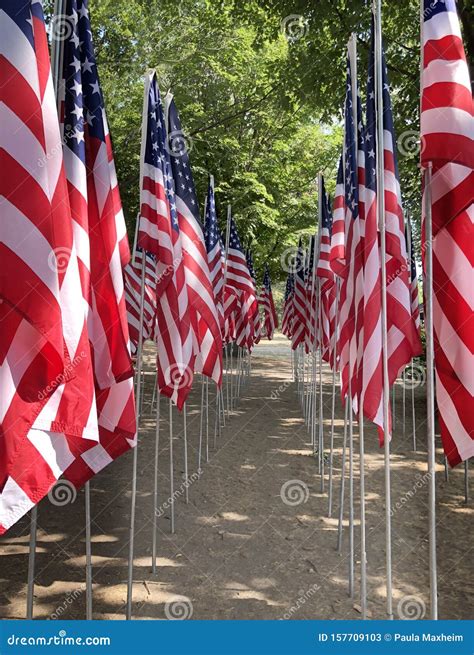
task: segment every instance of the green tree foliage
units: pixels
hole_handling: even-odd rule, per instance
[[[174,95],[191,151],[190,155],[201,204],[206,193],[208,173],[215,175],[217,204],[221,224],[225,223],[226,205],[231,202],[244,243],[253,245],[258,270],[268,257],[275,282],[284,276],[279,260],[281,253],[302,235],[314,231],[317,212],[316,180],[319,170],[325,174],[329,191],[334,191],[336,169],[342,145],[342,106],[345,88],[345,46],[352,30],[357,32],[359,44],[359,80],[364,91],[369,40],[370,6],[363,0],[89,0],[101,82],[113,141],[124,210],[131,238],[139,205],[139,164],[144,72],[149,68],[156,68],[163,96],[170,89]],[[418,126],[419,80],[419,0],[384,1],[383,6],[384,33],[398,135],[411,136],[402,146],[400,156],[402,187],[407,209],[419,224],[420,195],[417,165],[418,154],[413,144]],[[471,24],[470,37],[472,42],[472,0],[459,0],[466,24]]]

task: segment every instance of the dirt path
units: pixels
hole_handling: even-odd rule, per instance
[[[139,458],[134,617],[145,619],[162,619],[181,614],[197,619],[358,619],[359,567],[359,487],[355,484],[356,595],[353,601],[347,595],[348,547],[346,526],[342,556],[335,551],[337,520],[327,518],[327,495],[320,492],[320,480],[291,378],[288,343],[281,338],[258,347],[253,358],[252,376],[214,451],[214,415],[211,411],[209,462],[196,474],[199,431],[200,383],[187,406],[190,472],[189,505],[184,502],[182,419],[174,413],[174,435],[176,510],[176,533],[171,536],[168,506],[169,473],[168,404],[162,401],[159,479],[159,501],[163,514],[158,521],[158,571],[153,577],[150,566],[153,490],[154,420],[148,408],[153,381],[149,356],[144,412],[145,418],[139,449]],[[394,616],[412,611],[428,618],[427,488],[424,479],[426,454],[411,452],[411,424],[409,420],[405,436],[396,422],[392,462]],[[79,492],[75,503],[62,508],[52,507],[47,499],[40,504],[35,617],[77,619],[85,617],[84,574],[83,492]],[[131,457],[127,455],[92,480],[94,591],[94,618],[122,619],[125,603]],[[447,485],[440,465],[438,479],[438,542],[440,618],[465,620],[472,615],[473,600],[470,581],[472,554],[472,501],[467,507],[463,501],[463,470],[452,471]],[[374,429],[366,428],[367,472],[368,596],[372,618],[385,618],[383,461]],[[24,617],[28,544],[28,520],[23,520],[0,543],[0,617],[19,618]],[[337,401],[334,503],[333,516],[337,518],[343,424],[343,414]],[[418,442],[424,451],[423,413],[424,389],[417,389]],[[326,418],[330,417],[330,372],[324,371],[324,401]],[[401,385],[397,389],[397,416],[401,417]],[[356,481],[358,476],[358,441],[354,443]],[[325,420],[327,440],[330,420]]]

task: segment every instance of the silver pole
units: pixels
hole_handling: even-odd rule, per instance
[[[215,412],[214,435],[214,443],[213,447],[215,451],[217,448],[217,439],[218,429],[220,433],[220,396],[219,389],[216,384],[216,392],[215,397],[216,407]]]
[[[183,427],[184,447],[184,451],[185,485],[185,501],[187,505],[189,502],[189,486],[188,463],[188,453],[187,430],[187,407],[185,402],[183,408]]]
[[[205,377],[205,405],[206,427],[206,462],[209,462],[209,378]]]
[[[85,535],[86,557],[86,620],[92,620],[92,609],[93,605],[92,590],[92,564],[91,541],[91,516],[90,493],[90,484],[88,480],[85,485]]]
[[[332,388],[331,421],[330,453],[329,466],[329,479],[328,502],[328,517],[332,518],[333,475],[333,466],[334,444],[335,412],[336,388],[337,347],[338,312],[339,298],[339,281],[337,277],[335,280],[336,288],[335,315],[333,341],[333,365]]]
[[[406,369],[404,369],[402,373],[402,423],[403,423],[402,427],[402,431],[403,437],[405,437],[406,431]]]
[[[416,453],[417,448],[416,433],[416,423],[415,400],[415,391],[413,383],[414,369],[414,364],[412,358],[411,367],[411,376],[412,380],[411,387],[411,392],[412,414],[413,438],[413,449]]]
[[[465,499],[465,503],[468,504],[469,500],[469,461],[467,458],[464,463],[464,487]]]
[[[340,492],[339,509],[338,528],[337,547],[337,551],[340,555],[342,551],[343,516],[344,512],[345,486],[345,477],[346,461],[348,421],[349,403],[348,397],[346,397],[345,406],[344,430],[341,469],[341,481]]]
[[[27,595],[26,619],[30,620],[33,619],[34,593],[35,567],[36,546],[37,528],[37,504],[31,509],[30,516],[30,530],[29,549],[28,572]]]
[[[353,455],[354,451],[353,444],[353,414],[352,403],[351,380],[349,379],[348,397],[349,399],[349,481],[349,590],[349,595],[352,599],[354,596],[354,478]]]
[[[226,344],[225,349],[225,358],[226,380],[226,408],[227,418],[229,418],[229,401],[230,403],[229,396],[229,369],[228,344]]]
[[[318,285],[319,320],[319,326],[318,330],[319,334],[319,418],[319,448],[320,452],[319,456],[320,460],[320,471],[321,475],[320,482],[320,489],[322,494],[324,491],[324,436],[323,411],[323,395],[322,372],[322,321],[321,298],[321,283],[319,280]]]
[[[426,271],[425,284],[425,313],[427,384],[427,435],[429,486],[429,551],[431,620],[438,620],[437,568],[436,547],[436,498],[435,475],[435,455],[436,451],[435,438],[435,398],[434,375],[434,338],[433,315],[433,263],[432,246],[433,242],[432,229],[432,169],[431,164],[424,172],[425,179],[424,196],[425,222],[425,267]]]
[[[201,470],[202,458],[202,450],[204,427],[203,428],[204,419],[204,396],[205,392],[204,385],[204,378],[205,377],[201,376],[201,399],[200,422],[199,444],[198,449],[198,471]]]
[[[143,331],[144,309],[145,279],[146,255],[144,250],[142,256],[141,282],[140,293],[140,307],[138,337],[137,352],[136,375],[137,384],[136,386],[135,407],[137,422],[137,433],[136,444],[133,449],[132,464],[131,504],[130,517],[129,544],[127,588],[126,620],[131,620],[132,616],[133,586],[134,548],[136,506],[137,478],[138,448],[139,426],[139,416],[141,404],[141,395],[142,387],[140,383],[142,370]],[[147,107],[148,107],[147,98],[150,81],[149,71],[145,77],[142,119],[141,152],[140,163],[144,161],[144,153],[146,145]],[[140,190],[143,177],[142,163],[140,165]],[[138,225],[135,232],[138,236]],[[139,214],[136,221],[140,220]],[[135,262],[135,250],[133,256]]]
[[[387,614],[389,619],[393,619],[392,563],[391,526],[391,493],[390,470],[390,432],[389,428],[390,394],[388,366],[387,319],[387,285],[385,260],[386,246],[385,215],[384,152],[383,95],[382,27],[381,12],[381,0],[375,0],[375,67],[376,89],[377,133],[377,211],[380,236],[381,270],[381,300],[382,310],[381,314],[382,334],[383,374],[383,413],[384,447],[385,495],[386,551],[386,578]]]
[[[170,507],[171,529],[171,534],[175,534],[175,518],[174,495],[174,472],[173,449],[173,406],[171,398],[169,401],[169,451],[170,479]]]
[[[448,482],[449,480],[449,471],[448,460],[446,456],[444,456],[444,473],[445,481]]]
[[[152,519],[153,528],[152,541],[152,574],[156,574],[157,543],[158,495],[158,483],[159,461],[159,451],[160,429],[160,405],[161,395],[158,391],[157,396],[156,418],[155,439],[154,470],[153,518]]]
[[[139,337],[137,347],[137,371],[136,375],[137,381],[135,403],[136,401],[137,431],[137,443],[133,449],[132,470],[131,503],[130,520],[129,543],[128,575],[127,582],[127,594],[126,619],[131,621],[132,613],[133,581],[134,538],[135,534],[136,494],[137,486],[138,441],[139,425],[139,412],[141,404],[141,397],[142,385],[140,384],[142,367],[143,331],[144,300],[145,284],[145,257],[142,258],[141,282],[140,307],[139,328]]]

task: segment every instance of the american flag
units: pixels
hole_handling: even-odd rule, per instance
[[[174,182],[175,199],[182,244],[182,251],[189,306],[195,339],[196,369],[212,379],[220,386],[222,379],[222,337],[211,278],[205,241],[200,219],[198,202],[190,163],[188,143],[182,129],[180,120],[174,99],[169,93],[165,101],[167,120],[167,151],[170,156],[172,174]]]
[[[345,109],[345,133],[343,175],[345,220],[344,244],[339,247],[339,257],[344,264],[341,271],[342,279],[340,295],[340,328],[339,347],[342,399],[347,396],[350,382],[353,408],[357,412],[358,399],[357,376],[357,322],[363,275],[363,270],[361,253],[362,243],[362,234],[361,217],[359,211],[359,174],[358,143],[359,125],[355,124],[352,95],[353,75],[349,58],[348,57]]]
[[[335,286],[335,277],[330,265],[331,235],[332,231],[332,216],[329,199],[326,193],[324,178],[322,178],[321,193],[321,224],[319,227],[319,240],[318,257],[316,269],[316,275],[320,280],[320,306],[321,328],[321,350],[323,358],[327,361],[333,361],[331,354],[331,349],[333,341],[332,336],[335,326],[335,303],[336,299]]]
[[[268,264],[265,264],[262,291],[262,303],[264,311],[265,334],[270,341],[273,337],[275,329],[278,328],[278,318],[274,303],[268,266]]]
[[[34,1],[20,3],[2,2],[0,13],[0,67],[3,93],[0,114],[2,127],[0,157],[2,173],[1,180],[0,249],[2,265],[0,275],[1,366],[0,371],[0,533],[5,532],[45,495],[79,452],[89,449],[99,441],[92,363],[86,328],[86,310],[82,296],[80,272],[64,173],[59,125],[51,76],[42,4]]]
[[[252,346],[257,344],[260,340],[262,335],[262,328],[259,309],[259,299],[257,298],[257,302],[253,305],[252,312],[252,317],[249,321],[249,328],[253,323]],[[248,269],[254,285],[255,293],[257,293],[257,285],[252,252],[249,247],[246,252],[246,258]]]
[[[211,282],[213,287],[214,295],[222,337],[224,332],[224,262],[221,233],[218,224],[215,202],[214,183],[214,177],[210,176],[207,195],[204,231],[204,235],[208,261]]]
[[[293,320],[292,349],[295,350],[301,344],[305,342],[306,334],[306,301],[305,278],[305,269],[304,252],[301,238],[300,238],[296,256],[295,267],[295,278],[293,300],[294,313]]]
[[[405,229],[407,253],[409,270],[410,285],[411,307],[412,317],[416,328],[419,332],[421,327],[418,279],[416,264],[416,259],[414,246],[412,236],[411,224],[409,218],[407,218]]]
[[[294,297],[294,274],[289,271],[287,279],[282,314],[282,333],[286,336],[291,339],[292,337],[293,326],[294,308],[293,295]]]
[[[192,386],[195,357],[181,240],[169,155],[167,148],[164,112],[155,72],[150,72],[145,79],[145,101],[142,130],[142,157],[141,204],[138,242],[141,247],[154,253],[157,259],[157,333],[158,385],[160,392],[173,400],[181,410]]]
[[[318,316],[319,308],[317,304],[317,299],[316,276],[315,266],[317,259],[317,248],[318,242],[315,234],[310,239],[308,248],[306,252],[304,272],[305,282],[305,297],[306,301],[305,305],[306,319],[305,342],[305,349],[307,353],[314,351],[320,345],[317,343],[318,329]]]
[[[145,259],[144,300],[142,329],[143,335],[143,340],[155,341],[157,335],[156,312],[156,286],[157,282],[156,257],[150,253],[145,253],[140,248],[136,248],[133,260],[124,268],[125,298],[132,355],[136,355],[139,340],[140,320],[141,290],[142,266]]]
[[[240,313],[240,301],[238,292],[232,287],[225,285],[224,292],[224,339],[225,343],[229,343],[235,341],[237,336],[236,331],[236,325],[237,317]]]
[[[333,206],[333,212],[331,238],[330,253],[329,259],[331,268],[336,275],[342,277],[345,269],[345,204],[344,181],[344,162],[341,156],[338,169],[335,195]]]
[[[239,300],[239,311],[236,318],[236,338],[238,345],[252,347],[254,340],[255,315],[258,311],[256,292],[254,283],[250,273],[245,253],[242,247],[235,223],[234,218],[230,217],[229,245],[226,263],[226,283],[237,292]]]
[[[423,6],[422,46],[423,50],[421,136],[422,141],[421,164],[425,167],[431,164],[433,168],[431,187],[433,232],[433,311],[435,348],[436,394],[443,445],[447,458],[452,466],[474,455],[474,297],[472,272],[474,263],[474,115],[471,85],[457,12],[454,0],[435,3],[424,0]]]
[[[387,275],[387,332],[389,383],[393,384],[400,371],[422,349],[412,314],[405,230],[396,156],[394,149],[395,137],[386,67],[383,56],[383,110],[377,114],[375,96],[375,55],[374,22],[372,22],[372,43],[367,86],[367,126],[365,136],[365,168],[364,201],[365,212],[364,261],[364,317],[362,370],[360,376],[362,388],[364,414],[378,426],[381,439],[383,438],[383,396],[381,271],[382,259],[385,263]],[[385,222],[387,233],[386,254],[380,253],[377,214],[377,168],[376,145],[377,122],[383,114],[384,134],[384,154]]]
[[[78,250],[83,286],[84,299],[88,302],[88,332],[93,351],[100,443],[75,459],[65,472],[65,476],[78,487],[135,444],[136,424],[133,389],[133,380],[123,278],[123,266],[129,261],[129,250],[116,176],[111,143],[96,63],[87,0],[67,0],[65,7],[65,19],[73,28],[69,39],[64,42],[61,77],[64,157],[74,231],[81,245]]]

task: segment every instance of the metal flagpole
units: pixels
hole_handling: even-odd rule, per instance
[[[404,369],[402,373],[402,424],[403,422],[402,429],[402,433],[405,438],[406,431],[406,369]]]
[[[227,416],[230,416],[232,401],[232,371],[229,372],[229,358],[228,354],[231,347],[230,341],[227,345],[226,356],[226,385],[227,407]],[[230,228],[232,212],[231,211],[231,206],[229,203],[227,209],[226,233],[225,252],[224,275],[224,294],[227,280],[228,268],[228,257],[230,238]]]
[[[348,395],[349,401],[348,407],[349,413],[349,595],[352,599],[354,596],[354,483],[353,450],[353,415],[352,402],[351,379],[349,379]]]
[[[131,621],[132,613],[133,581],[133,570],[134,548],[137,480],[138,446],[139,424],[139,415],[141,404],[141,399],[142,385],[140,384],[142,369],[143,331],[144,305],[145,283],[145,253],[143,250],[141,276],[140,299],[140,308],[138,334],[136,373],[136,378],[137,382],[136,387],[135,406],[137,421],[137,437],[135,447],[133,448],[131,498],[129,541],[129,549],[127,589],[126,619]],[[144,89],[143,113],[142,120],[142,126],[146,126],[147,116],[147,98],[150,76],[146,74]],[[144,152],[146,141],[144,137],[142,128],[142,134],[140,168],[140,180],[142,179],[143,173],[142,169],[144,158]],[[132,255],[135,257],[135,250]]]
[[[90,483],[88,480],[85,485],[85,534],[86,556],[86,620],[92,620],[92,605],[93,601],[92,594],[92,570],[91,537],[91,519],[90,496]]]
[[[469,461],[467,458],[464,463],[464,486],[465,500],[465,504],[468,504],[469,500]]]
[[[360,587],[361,609],[361,616],[364,621],[367,617],[367,588],[366,565],[366,527],[365,484],[365,450],[363,406],[364,400],[362,391],[359,401],[359,445],[360,489],[360,522],[361,554],[361,582]],[[358,125],[357,113],[357,38],[354,32],[349,41],[348,49],[351,68],[352,90],[352,101],[354,125]],[[352,567],[352,597],[354,592],[353,567],[354,567],[353,504],[352,500],[352,526],[350,526],[352,543],[350,567]],[[352,432],[350,438],[351,449],[353,447]],[[352,452],[350,466],[353,467],[352,456]],[[351,494],[353,495],[353,490],[351,487]],[[353,480],[351,480],[351,486],[353,485]],[[349,421],[351,426],[352,420]]]
[[[158,391],[157,396],[156,418],[155,439],[154,468],[154,483],[153,506],[153,513],[152,522],[153,526],[152,543],[152,573],[156,574],[157,541],[157,530],[158,508],[158,482],[159,460],[159,450],[160,428],[160,405],[161,395]]]
[[[209,379],[207,376],[204,378],[205,382],[205,405],[206,427],[206,462],[209,462]]]
[[[30,511],[30,528],[29,551],[28,568],[27,591],[26,619],[33,619],[34,591],[35,565],[36,553],[37,523],[37,507],[35,504]],[[51,56],[52,62],[52,73],[57,105],[59,110],[59,88],[60,66],[62,58],[64,40],[59,40],[58,46],[58,39],[53,39]],[[63,15],[64,11],[63,6],[64,0],[55,0],[54,13],[55,16]]]
[[[381,0],[375,0],[375,66],[376,88],[377,145],[377,210],[380,238],[381,266],[381,300],[382,310],[381,314],[382,332],[383,396],[384,461],[385,483],[385,512],[386,534],[386,578],[387,614],[389,619],[393,619],[392,564],[391,529],[391,493],[390,470],[390,427],[389,423],[390,401],[390,393],[388,369],[387,318],[387,285],[385,260],[386,246],[385,215],[384,153],[383,95],[382,27],[381,16]]]
[[[411,393],[412,415],[413,437],[413,449],[416,453],[417,448],[416,435],[416,423],[415,400],[415,391],[413,383],[414,369],[414,364],[412,358],[411,367]]]
[[[33,619],[34,591],[35,565],[36,548],[37,526],[37,504],[31,509],[30,516],[30,529],[29,550],[28,571],[27,596],[26,619],[30,620]]]
[[[428,488],[429,496],[429,553],[431,620],[438,620],[437,573],[436,542],[436,515],[435,456],[436,449],[435,440],[435,414],[434,355],[433,299],[432,211],[432,168],[430,164],[424,172],[425,248],[425,314],[427,383],[427,415],[428,463],[429,484]]]
[[[203,433],[204,431],[203,425],[204,421],[204,396],[205,392],[204,385],[204,378],[205,377],[201,376],[201,400],[200,423],[199,443],[198,450],[198,470],[201,470],[202,456]]]
[[[187,407],[185,402],[183,408],[183,431],[184,445],[184,449],[185,487],[185,501],[187,505],[189,502],[189,486],[188,463],[188,453],[187,430]]]
[[[344,430],[341,467],[341,483],[340,488],[339,511],[338,526],[337,549],[339,555],[342,551],[343,514],[344,514],[345,484],[346,453],[347,449],[347,435],[348,421],[349,401],[346,395],[345,407]]]
[[[170,476],[170,508],[171,530],[171,534],[175,534],[175,518],[174,495],[174,472],[173,449],[173,404],[171,398],[169,400],[169,454]]]
[[[322,321],[321,298],[321,283],[319,280],[318,284],[319,324],[318,333],[319,331],[319,414],[318,418],[319,430],[319,449],[320,471],[321,476],[320,483],[320,488],[321,492],[324,492],[324,436],[323,413],[323,397],[322,374]]]
[[[215,413],[214,436],[214,443],[213,447],[215,451],[217,448],[217,438],[218,430],[220,433],[220,398],[219,389],[216,384],[215,405]]]
[[[335,315],[333,341],[333,365],[332,388],[331,421],[330,453],[329,464],[329,478],[328,501],[328,518],[332,517],[333,476],[334,435],[335,421],[336,382],[337,352],[337,340],[338,318],[339,292],[339,280],[336,276],[335,280],[336,288],[335,311]]]
[[[228,353],[229,347],[228,349],[229,344],[226,344],[225,349],[224,347],[225,357],[226,380],[226,409],[227,417],[229,417],[229,360]]]

